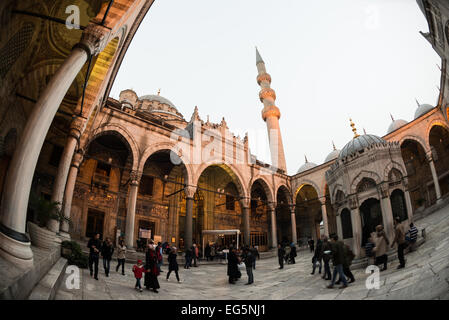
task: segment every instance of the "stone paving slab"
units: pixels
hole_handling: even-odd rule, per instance
[[[261,300],[270,299],[285,299],[298,300],[302,299],[325,300],[363,300],[449,299],[449,207],[446,207],[416,222],[419,229],[427,225],[427,241],[415,251],[406,255],[407,263],[406,268],[397,270],[398,260],[389,263],[387,270],[380,273],[380,288],[368,290],[364,284],[368,276],[363,268],[353,271],[356,281],[345,289],[326,289],[329,282],[321,279],[321,274],[311,275],[311,252],[300,250],[296,264],[286,264],[282,270],[278,270],[277,258],[264,259],[257,262],[257,268],[254,272],[255,282],[249,286],[245,285],[247,278],[245,270],[241,270],[243,276],[234,286],[228,283],[226,273],[227,265],[201,265],[197,268],[183,269],[181,259],[177,260],[181,266],[179,271],[182,283],[177,282],[174,273],[170,277],[170,282],[165,281],[166,272],[161,273],[158,279],[161,287],[158,294],[144,290],[142,293],[135,291],[134,286],[135,281],[131,272],[132,264],[126,263],[125,277],[113,270],[107,279],[101,269],[98,282],[90,277],[88,270],[82,270],[81,280],[82,284],[80,290],[67,290],[62,284],[57,293],[56,299],[93,299],[176,300],[191,299],[195,300],[218,299],[234,300],[241,299]],[[163,271],[167,270],[167,266],[162,266]]]

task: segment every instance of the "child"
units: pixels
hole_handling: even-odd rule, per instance
[[[141,292],[143,291],[141,285],[141,281],[142,275],[145,271],[142,261],[142,260],[139,259],[137,262],[137,265],[134,265],[132,270],[135,276],[136,280],[136,282],[135,289],[140,291]]]

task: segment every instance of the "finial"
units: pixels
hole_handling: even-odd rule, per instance
[[[159,97],[161,89],[159,87],[157,94]]]
[[[265,63],[264,62],[257,48],[257,45],[256,47],[256,65],[261,62],[261,63]]]
[[[420,107],[420,105],[419,101],[415,98],[416,104],[417,102],[418,107]]]
[[[367,134],[365,128],[363,128],[364,135],[366,135]]]
[[[209,115],[207,115],[207,123],[209,123]]]
[[[355,124],[353,123],[351,118],[349,119],[350,121],[350,125],[352,128],[353,133],[354,131],[354,139],[360,136],[357,134],[357,129],[355,128]]]
[[[332,141],[333,148],[334,152],[336,149],[333,139]]]
[[[390,112],[390,116],[393,122],[395,121],[391,113]]]
[[[305,157],[305,163],[308,163],[308,160],[306,154]]]

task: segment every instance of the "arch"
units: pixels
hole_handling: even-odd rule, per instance
[[[389,181],[391,172],[396,169],[397,170],[401,173],[402,177],[408,176],[407,175],[405,168],[400,164],[396,162],[391,162],[385,167],[384,172],[384,181]]]
[[[85,152],[87,152],[87,148],[93,140],[99,137],[108,133],[113,132],[120,135],[128,144],[133,157],[133,161],[132,170],[135,171],[138,169],[139,149],[137,144],[135,140],[132,136],[128,131],[128,130],[119,124],[106,124],[99,127],[95,130],[90,138],[84,142],[80,148]]]
[[[154,154],[161,151],[166,150],[172,151],[176,149],[177,143],[173,142],[159,142],[151,145],[144,150],[139,160],[137,168],[138,172],[142,172],[144,168],[146,161]],[[192,175],[192,170],[189,164],[188,160],[184,154],[176,154],[181,160],[186,170],[185,181],[186,185],[192,185],[193,180]]]
[[[248,187],[248,189],[251,192],[254,183],[259,182],[262,186],[268,199],[267,200],[272,203],[274,202],[273,191],[272,193],[272,188],[270,188],[269,183],[265,177],[260,175],[253,178]]]
[[[212,163],[208,162],[203,164],[198,168],[197,168],[195,177],[193,181],[195,185],[198,185],[201,176],[208,167],[215,166],[219,167],[225,170],[233,180],[235,182],[240,194],[242,198],[250,198],[247,189],[243,186],[245,186],[244,181],[241,174],[237,168],[231,164],[218,163],[214,161]]]
[[[357,188],[362,179],[367,178],[372,179],[376,184],[376,185],[380,183],[382,181],[380,177],[377,173],[370,171],[363,170],[354,178],[351,184],[351,193],[355,193],[357,192]]]
[[[292,200],[290,191],[288,187],[285,184],[281,183],[276,189],[275,196],[276,202],[280,189],[285,189],[285,191],[287,195],[287,198],[286,196],[289,205],[291,205],[292,204]]]
[[[430,146],[426,143],[426,140],[423,140],[421,137],[413,135],[409,135],[402,137],[399,141],[400,146],[402,147],[403,143],[404,143],[408,140],[415,142],[422,147],[425,152],[429,150]]]
[[[449,126],[445,122],[444,120],[436,119],[435,119],[428,124],[426,130],[426,136],[427,142],[430,148],[430,141],[429,136],[430,138],[430,133],[435,126],[439,126],[442,127],[448,131],[449,131]]]
[[[295,202],[296,197],[299,192],[304,186],[308,185],[312,186],[315,190],[317,194],[317,197],[320,198],[322,197],[321,190],[316,183],[308,179],[303,179],[305,180],[301,180],[301,185],[296,189],[293,197]]]

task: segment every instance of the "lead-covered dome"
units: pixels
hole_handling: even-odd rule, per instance
[[[391,121],[393,122],[389,125],[387,132],[387,134],[388,134],[394,131],[407,124],[408,123],[407,121],[402,119],[398,119],[398,120]]]
[[[324,162],[328,162],[332,160],[337,159],[341,151],[337,149],[334,149],[332,152],[327,155],[327,157],[326,157]]]
[[[305,162],[299,169],[298,168],[297,174],[308,170],[313,168],[317,166],[317,164],[310,162],[309,163],[306,157]]]
[[[142,101],[141,110],[167,118],[171,118],[174,117],[178,119],[183,119],[182,115],[171,101],[157,94],[158,95],[146,95],[139,97],[139,100]]]
[[[386,142],[385,140],[375,135],[370,134],[366,134],[357,137],[353,139],[344,146],[339,155],[339,159],[341,159],[358,152],[363,150],[368,147],[374,144],[385,144]]]
[[[434,106],[427,104],[419,104],[419,105],[415,112],[414,119],[416,119],[428,112],[434,108]]]
[[[176,109],[175,105],[169,100],[159,95],[145,95],[140,97],[139,96],[139,100],[143,100],[156,101],[162,104],[166,104]]]

